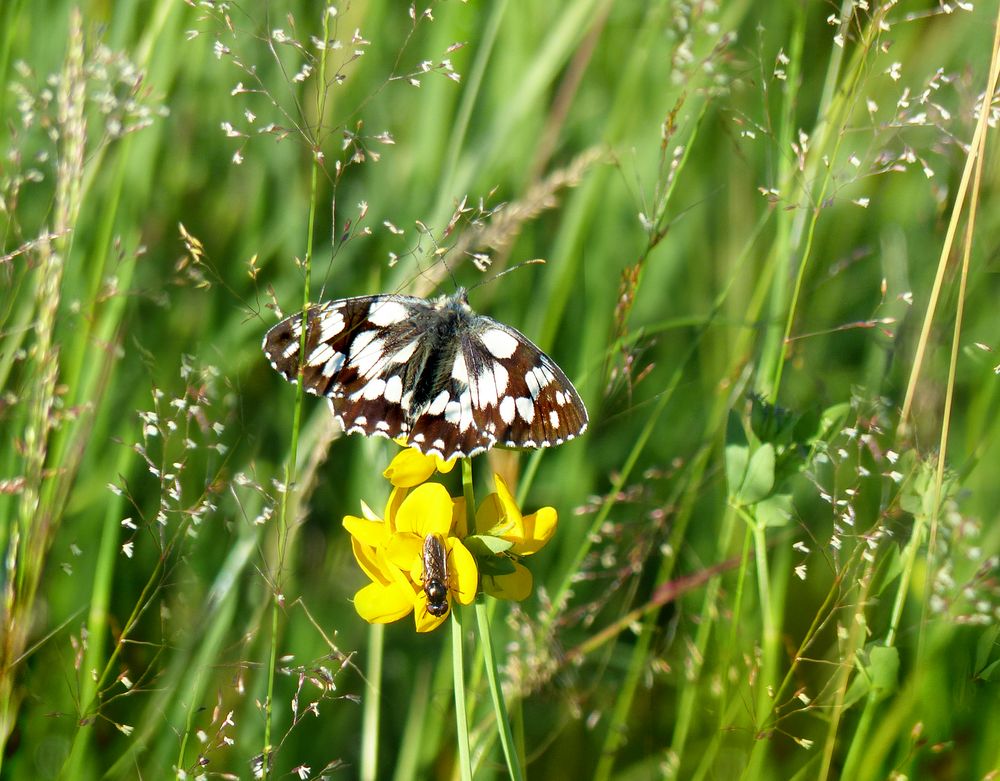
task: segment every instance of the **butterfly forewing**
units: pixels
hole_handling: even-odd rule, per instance
[[[393,438],[404,437],[422,452],[447,458],[471,456],[496,444],[534,448],[559,444],[582,433],[588,426],[585,406],[569,380],[554,362],[518,331],[492,319],[474,314],[466,302],[464,292],[431,300],[397,295],[369,296],[332,301],[310,308],[306,314],[305,358],[300,359],[302,313],[285,319],[266,334],[263,348],[275,369],[291,382],[296,382],[300,371],[306,391],[328,397],[334,413],[346,431]]]

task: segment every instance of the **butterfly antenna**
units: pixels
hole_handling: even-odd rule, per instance
[[[545,260],[540,258],[536,258],[523,261],[511,267],[506,269],[487,279],[482,280],[469,288],[469,291],[473,290],[484,284],[494,281],[505,275],[513,272],[527,265],[546,264]]]

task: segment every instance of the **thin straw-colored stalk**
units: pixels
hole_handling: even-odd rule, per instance
[[[989,80],[980,109],[980,115],[969,157],[974,158],[974,173],[963,249],[961,269],[956,300],[956,310],[938,449],[938,458],[935,472],[933,513],[930,519],[929,539],[926,554],[926,570],[931,573],[937,552],[936,548],[940,508],[943,498],[943,488],[953,410],[958,359],[962,353],[961,338],[966,303],[967,287],[979,205],[989,117],[992,100],[986,97],[994,95],[1000,78],[1000,9],[998,9]],[[917,667],[921,667],[926,649],[926,630],[932,585],[929,577],[925,585],[922,619],[920,625],[917,659]]]
[[[955,197],[935,276],[918,339],[900,416],[899,437],[905,437],[908,430],[910,413],[924,359],[929,346],[930,333],[949,260],[977,161],[978,154],[970,153],[966,158],[960,181],[955,193]],[[997,39],[994,39],[989,77],[970,149],[977,153],[984,150],[992,100],[998,85]]]
[[[897,436],[904,437],[911,404],[919,378],[921,364],[928,345],[930,329],[942,285],[945,270],[970,184],[974,181],[973,196],[978,192],[991,101],[1000,76],[1000,10],[998,12],[989,77],[980,111],[980,115],[953,207],[911,371]],[[973,214],[969,219],[954,329],[943,422],[939,440],[939,454],[934,483],[934,498],[930,507],[930,515],[917,513],[903,557],[903,566],[894,598],[888,628],[883,644],[887,648],[895,645],[919,552],[926,536],[935,537],[940,507],[956,362],[961,351],[959,341],[964,303],[964,288],[967,277],[975,219]],[[852,737],[845,763],[844,774],[859,772],[869,733],[874,726],[876,709],[880,700],[879,693],[872,691],[866,699],[858,725]],[[918,657],[925,652],[924,623],[922,619],[918,645]],[[930,541],[927,552],[928,564],[934,554],[934,544]],[[918,663],[914,674],[919,681],[921,667]],[[923,612],[927,609],[928,599],[925,593]]]

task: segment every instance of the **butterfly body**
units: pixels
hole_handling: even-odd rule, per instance
[[[463,289],[454,294],[433,299],[396,295],[376,295],[334,300],[310,307],[305,313],[305,359],[299,359],[304,317],[301,312],[280,322],[265,335],[263,348],[273,367],[288,380],[296,383],[300,375],[306,391],[329,399],[333,412],[346,431],[403,439],[423,452],[446,458],[471,456],[495,445],[535,448],[559,444],[582,433],[587,427],[587,410],[571,382],[553,361],[516,329],[472,311]]]

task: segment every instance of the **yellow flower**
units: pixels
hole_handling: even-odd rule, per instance
[[[531,573],[515,557],[528,556],[540,550],[554,535],[557,524],[557,513],[553,507],[544,507],[529,515],[522,514],[505,482],[499,474],[494,474],[496,492],[487,497],[478,509],[476,516],[476,527],[479,535],[501,539],[508,545],[502,553],[508,555],[506,567],[501,566],[493,573],[483,572],[482,583],[484,592],[498,598],[520,601],[530,595],[533,583]]]
[[[347,516],[342,523],[352,537],[352,548],[359,565],[372,582],[355,594],[355,607],[360,616],[370,623],[385,623],[397,620],[414,610],[417,632],[433,630],[444,621],[453,601],[467,606],[474,600],[478,586],[478,571],[474,558],[455,533],[455,504],[443,486],[429,482],[410,491],[404,488],[396,488],[390,496],[384,521]],[[447,606],[439,616],[428,610],[428,588],[424,552],[428,544],[431,550],[439,550],[445,562],[443,583],[447,590],[444,597]]]
[[[411,447],[404,447],[393,459],[382,475],[396,487],[411,488],[424,482],[431,477],[436,470],[442,473],[447,473],[451,471],[457,462],[457,457],[449,461],[443,461],[440,457],[425,455],[415,448]]]

